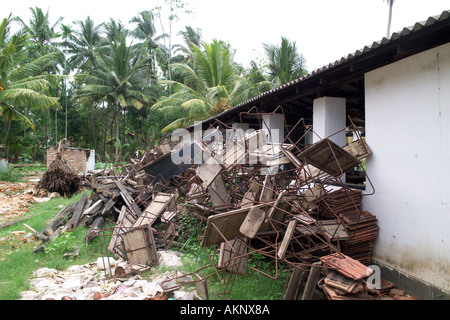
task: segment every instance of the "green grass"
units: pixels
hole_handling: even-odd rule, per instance
[[[289,274],[285,272],[285,268],[281,265],[278,265],[278,272],[275,271],[274,265],[260,255],[259,254],[249,255],[249,268],[247,274],[241,275],[218,270],[219,276],[215,273],[215,269],[211,265],[210,256],[217,266],[218,254],[214,255],[212,248],[208,248],[209,258],[205,248],[200,248],[193,246],[186,246],[180,251],[184,253],[182,260],[183,266],[178,269],[184,274],[189,274],[197,271],[200,276],[207,279],[206,281],[210,300],[222,300],[223,298],[231,300],[279,300],[283,292],[286,281]],[[263,274],[250,268],[252,267],[266,274]],[[209,266],[206,268],[202,267]]]
[[[0,239],[4,239],[0,243],[0,300],[14,300],[19,298],[22,291],[28,290],[29,286],[29,280],[32,276],[33,271],[43,267],[52,268],[62,270],[74,264],[82,264],[91,262],[97,258],[101,252],[98,238],[86,246],[84,241],[88,228],[78,227],[72,232],[64,234],[48,244],[45,252],[32,253],[39,242],[32,241],[28,242],[20,240],[21,238],[11,235],[12,231],[22,231],[30,232],[22,225],[25,223],[38,231],[43,230],[49,221],[60,209],[78,201],[81,197],[81,193],[79,193],[70,199],[64,198],[55,198],[47,202],[40,203],[33,206],[28,214],[32,217],[25,221],[0,230]],[[75,247],[76,245],[80,250],[78,257],[73,261],[63,258],[64,254],[69,247]]]
[[[88,228],[79,227],[72,231],[62,234],[52,242],[48,243],[44,252],[32,253],[38,242],[30,242],[22,241],[23,237],[11,236],[12,231],[29,231],[22,225],[25,223],[38,231],[43,230],[51,218],[63,208],[78,201],[81,196],[81,192],[69,199],[65,198],[55,198],[47,202],[40,203],[31,207],[29,214],[32,218],[0,230],[0,300],[15,300],[20,298],[20,293],[29,289],[29,282],[34,271],[43,267],[65,270],[72,265],[80,265],[96,261],[106,249],[104,244],[109,242],[107,238],[100,244],[99,237],[87,245],[84,241]],[[172,247],[171,250],[183,252],[183,266],[177,269],[184,274],[191,274],[197,271],[202,277],[206,277],[210,300],[222,300],[221,295],[231,300],[280,300],[288,274],[279,266],[277,276],[270,262],[263,259],[263,263],[257,264],[252,257],[249,262],[250,267],[255,267],[277,279],[274,279],[249,269],[249,273],[245,275],[238,275],[220,272],[221,282],[214,271],[205,248],[199,248],[196,238],[192,236],[183,248]],[[80,248],[78,256],[74,261],[63,258],[64,253],[75,247]],[[148,276],[166,272],[167,267],[153,268]],[[212,256],[212,248],[208,248],[208,252]],[[214,255],[216,265],[218,255]],[[148,274],[141,274],[144,279]],[[191,234],[199,234],[197,230]],[[201,270],[204,266],[210,267]],[[191,288],[196,288],[192,283]],[[106,226],[107,229],[114,226]]]

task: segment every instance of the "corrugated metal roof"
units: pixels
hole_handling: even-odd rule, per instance
[[[234,112],[238,109],[257,101],[265,97],[278,92],[302,82],[308,79],[316,76],[326,71],[337,67],[343,64],[351,61],[361,56],[369,53],[376,49],[378,49],[402,38],[425,28],[428,28],[438,22],[446,20],[450,18],[450,10],[442,12],[440,15],[430,17],[426,20],[422,22],[418,22],[412,26],[403,28],[401,31],[393,33],[389,38],[385,37],[378,41],[373,42],[373,43],[345,56],[340,59],[321,68],[317,69],[306,75],[276,88],[267,91],[257,96],[231,108],[225,111],[220,114],[203,121],[204,122],[208,122],[226,114]]]

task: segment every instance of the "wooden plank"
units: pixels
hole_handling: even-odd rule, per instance
[[[321,271],[322,267],[322,263],[320,262],[316,262],[311,266],[308,278],[305,287],[302,297],[302,300],[311,300],[313,295],[313,292],[317,284]]]
[[[116,225],[114,228],[108,248],[109,251],[119,256],[125,260],[126,255],[124,249],[122,245],[123,243],[121,235],[129,230],[132,226],[135,221],[134,216],[129,213],[126,206],[122,206],[120,212],[119,216],[117,220]]]
[[[152,201],[144,211],[141,216],[137,219],[133,226],[136,227],[146,225],[152,226],[153,224],[158,218],[166,209],[176,197],[176,194],[169,194],[160,192]]]
[[[43,241],[47,241],[50,239],[47,236],[42,233],[35,230],[35,229],[24,223],[23,226],[30,230],[33,234],[35,236],[41,240]]]
[[[285,254],[292,238],[295,228],[297,224],[297,220],[291,220],[289,223],[284,236],[282,242],[278,251],[278,256],[280,259],[284,259]]]
[[[0,224],[0,229],[5,228],[20,222],[30,219],[33,216],[29,215],[31,216],[22,217],[11,221],[6,222],[2,224]]]
[[[257,196],[257,195],[261,189],[261,187],[259,183],[253,182],[252,183],[249,189],[245,194],[242,200],[241,201],[241,206],[242,208],[246,207],[250,207],[254,205],[253,204]]]
[[[302,204],[303,209],[308,210],[314,208],[313,203],[322,197],[326,194],[326,192],[325,188],[321,185],[314,185],[314,186],[307,189],[303,191],[301,196],[304,201],[301,202]]]
[[[98,216],[91,225],[85,237],[86,242],[90,242],[96,238],[99,234],[103,225],[104,225],[105,219],[103,216]]]
[[[224,181],[220,175],[218,175],[210,185],[208,188],[209,193],[212,204],[213,202],[213,207],[217,207],[226,206],[230,205],[231,200],[227,192]]]
[[[84,216],[87,215],[94,214],[100,210],[100,209],[103,205],[103,201],[101,200],[97,200],[96,202],[86,209],[84,210],[82,215]]]
[[[263,211],[259,208],[252,207],[247,215],[240,228],[240,232],[244,235],[252,239],[256,236],[258,232],[266,231],[271,228],[271,225],[269,219],[271,219],[282,222],[285,218],[286,212],[290,206],[290,204],[281,200],[284,196],[284,192],[281,192],[275,201],[276,202],[268,202]],[[266,215],[266,211],[268,206],[271,206]]]
[[[104,215],[110,211],[117,202],[117,201],[118,200],[113,198],[109,200],[105,205],[102,211],[101,215]]]
[[[248,257],[246,256],[247,252],[247,246],[245,242],[239,238],[230,241],[230,246],[227,242],[223,242],[220,247],[220,252],[218,264],[218,268],[223,268],[228,271],[233,273],[242,274],[246,274],[248,269]]]
[[[243,140],[241,140],[243,141],[239,140],[235,142],[234,142],[232,147],[228,149],[227,150],[224,155],[224,159],[223,163],[224,163],[225,170],[229,171],[234,165],[239,164],[245,164],[245,158],[247,154]]]
[[[105,192],[110,190],[116,187],[114,183],[111,181],[110,183],[104,184],[97,184],[96,188],[95,186],[95,191],[99,193]]]
[[[68,224],[68,228],[71,229],[76,228],[80,220],[81,215],[87,200],[87,196],[84,192],[81,196],[81,197],[75,208],[75,210],[71,219]]]
[[[270,167],[278,165],[284,165],[292,163],[288,157],[282,157],[280,158],[270,159],[266,159],[264,163],[264,165]]]
[[[239,229],[240,233],[252,239],[255,237],[259,230],[266,217],[266,212],[259,207],[253,206],[249,211],[245,219]]]
[[[64,222],[62,225],[65,225],[68,214],[73,207],[76,206],[76,203],[69,205],[59,211],[47,224],[45,228],[42,232],[44,234],[48,236],[49,236],[55,232],[61,225],[62,221],[64,220]]]
[[[223,169],[223,168],[220,164],[214,163],[204,163],[204,164],[200,166],[196,169],[196,173],[200,178],[203,182],[203,187],[206,189],[216,178]]]
[[[283,147],[281,147],[282,151],[285,155],[296,168],[301,168],[303,167],[303,163],[296,157],[295,156],[292,152],[287,149]]]
[[[251,208],[239,208],[241,209],[234,210],[227,212],[209,216],[207,220],[207,224],[204,233],[203,238],[201,243],[203,247],[207,247],[222,243],[225,239],[229,241],[233,239],[238,236],[242,236],[243,235],[239,232],[239,228],[242,224],[250,209]],[[259,205],[255,207],[261,208],[265,205]]]
[[[298,155],[298,158],[322,170],[335,177],[339,176],[360,163],[360,161],[351,154],[338,146],[335,143],[328,139],[322,139],[322,140],[312,145]]]
[[[196,291],[200,297],[206,300],[210,299],[209,298],[208,288],[207,286],[206,279],[203,279],[199,274],[195,273],[194,274],[195,283],[196,287]]]
[[[122,235],[127,261],[135,265],[141,265],[152,266],[159,263],[157,251],[151,228],[147,225],[138,228],[134,228],[127,232]]]
[[[266,175],[263,185],[263,188],[261,192],[260,198],[260,202],[266,202],[272,200],[273,192],[273,184],[271,180],[271,176],[270,175]]]
[[[276,211],[279,210],[279,207],[281,203],[282,199],[284,196],[286,192],[287,191],[282,191],[278,196],[273,206],[272,207],[269,211],[267,216],[269,217],[267,218],[272,218],[276,215]]]
[[[174,218],[177,214],[177,212],[175,211],[165,211],[161,217],[161,221],[164,223],[170,223]]]
[[[246,150],[248,150],[248,152],[254,152],[254,151],[262,146],[267,144],[266,134],[264,130],[259,130],[245,134],[245,140]]]
[[[283,297],[283,300],[297,300],[299,292],[300,286],[304,280],[306,276],[306,272],[303,268],[299,267],[294,267],[294,269],[291,275],[289,283],[285,293]]]
[[[115,180],[114,183],[115,181],[116,186],[120,189],[120,193],[122,197],[129,207],[129,208],[135,215],[137,217],[141,216],[142,212],[136,203],[127,190],[120,181]]]
[[[269,209],[273,202],[271,203],[254,205],[252,208],[247,207],[234,210],[209,216],[202,241],[202,246],[207,247],[221,244],[225,239],[229,241],[238,236],[248,236],[245,234],[241,233],[240,229],[242,226],[249,213],[250,209],[255,208],[254,210],[258,209],[263,211],[264,215],[261,217],[262,221],[257,232],[264,232],[269,230],[273,227],[270,222],[264,222],[266,216],[265,212]],[[286,215],[283,210],[277,211],[273,219],[280,222],[284,221]],[[290,205],[284,201],[280,206],[285,210]],[[250,228],[252,226],[248,225],[246,226]],[[252,235],[253,233],[247,232]]]

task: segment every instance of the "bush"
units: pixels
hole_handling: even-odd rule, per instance
[[[22,179],[23,175],[20,170],[16,169],[11,166],[8,166],[6,170],[4,169],[0,169],[0,181],[13,182],[17,182],[21,177]]]

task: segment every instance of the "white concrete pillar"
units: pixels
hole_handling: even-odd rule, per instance
[[[313,143],[317,142],[321,139],[326,138],[335,133],[341,131],[337,134],[329,138],[332,141],[341,147],[345,146],[346,142],[345,138],[346,136],[345,130],[343,130],[346,126],[346,98],[326,97],[320,97],[322,98],[315,99],[313,103],[313,130],[315,134],[313,134]]]
[[[266,134],[267,140],[269,142],[278,143],[282,143],[285,137],[284,128],[285,123],[284,122],[284,118],[283,114],[279,114],[275,113],[276,114],[267,114],[263,115],[262,120],[262,128]]]

